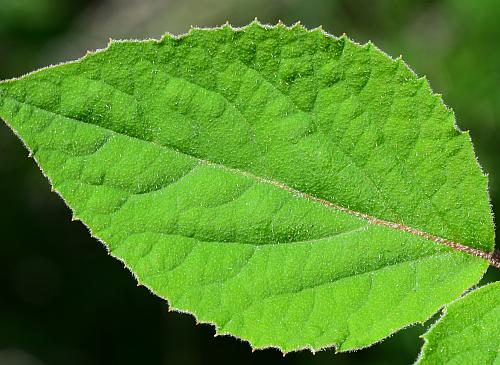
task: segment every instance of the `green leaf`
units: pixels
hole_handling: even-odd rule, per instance
[[[500,282],[495,282],[474,290],[446,307],[445,313],[439,321],[424,335],[425,341],[418,363],[422,365],[427,364],[474,364],[478,365],[487,364],[500,364]]]
[[[487,191],[487,179],[476,162],[468,133],[461,133],[454,125],[454,114],[432,93],[426,80],[418,78],[400,59],[394,61],[371,44],[361,46],[344,37],[335,38],[318,29],[309,32],[300,26],[265,27],[255,22],[244,28],[195,29],[180,38],[168,35],[160,40],[110,42],[109,47],[74,62],[52,67],[0,84],[0,115],[22,139],[54,187],[80,220],[132,271],[140,283],[168,301],[173,309],[193,313],[199,321],[214,323],[218,334],[230,334],[249,341],[255,348],[274,346],[286,352],[303,348],[318,349],[334,345],[339,352],[365,347],[412,323],[424,321],[479,280],[486,269],[493,244],[493,226]]]

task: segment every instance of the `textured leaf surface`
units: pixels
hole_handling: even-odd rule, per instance
[[[455,364],[500,365],[500,282],[496,282],[473,291],[464,297],[447,306],[443,317],[424,336],[426,342],[423,348],[419,364]]]
[[[255,347],[275,346],[287,351],[308,347],[314,349],[335,345],[340,352],[366,346],[409,324],[424,320],[479,280],[488,265],[487,261],[438,243],[445,239],[489,253],[493,246],[493,228],[487,192],[487,181],[475,160],[469,136],[455,129],[453,113],[432,93],[426,79],[417,79],[401,60],[393,60],[370,44],[359,46],[345,37],[335,38],[319,30],[307,32],[303,27],[264,27],[255,23],[243,29],[194,30],[182,37],[165,36],[162,40],[112,42],[106,50],[91,54],[78,61],[49,68],[0,85],[0,115],[23,140],[59,194],[99,239],[134,272],[139,282],[170,302],[172,308],[193,313],[201,321],[215,323],[218,333],[228,333],[249,341]]]

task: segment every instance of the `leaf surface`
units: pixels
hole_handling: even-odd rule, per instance
[[[188,35],[157,40],[112,42],[107,49],[88,55],[78,61],[53,67],[0,84],[0,116],[19,135],[57,191],[73,211],[108,248],[112,255],[124,261],[140,282],[168,301],[172,308],[193,313],[199,321],[214,323],[219,334],[231,334],[248,341],[256,348],[275,346],[286,352],[303,348],[318,349],[335,345],[340,352],[367,346],[411,323],[423,321],[480,279],[489,262],[463,251],[463,247],[485,255],[493,249],[493,226],[487,193],[487,180],[476,162],[469,136],[454,127],[454,115],[430,89],[426,79],[418,79],[401,60],[393,60],[370,44],[361,47],[345,37],[335,38],[319,30],[307,31],[301,27],[266,27],[254,22],[246,28],[193,29]]]
[[[500,364],[500,282],[495,282],[474,290],[446,307],[444,316],[424,335],[425,341],[418,364],[462,364],[495,365]]]

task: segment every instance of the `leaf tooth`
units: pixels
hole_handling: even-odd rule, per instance
[[[321,34],[325,33],[324,29],[323,29],[322,25],[320,25],[314,28],[309,31],[311,33],[317,33]]]
[[[255,19],[246,26],[242,28],[238,28],[243,31],[257,29],[262,29],[266,30],[270,27],[263,25],[255,16]]]
[[[428,80],[426,76],[424,75],[425,76],[421,76],[417,78],[417,82],[419,87],[423,87],[425,83],[428,83]]]
[[[405,67],[406,69],[407,67],[403,59],[402,55],[399,55],[394,61],[396,66],[395,68],[396,72],[404,71]]]
[[[302,24],[300,20],[298,21],[294,24],[292,25],[291,29],[296,29],[303,30],[307,31],[307,30]]]
[[[432,89],[429,81],[426,75],[423,76],[419,78],[419,81],[422,82],[421,88],[425,88],[425,90],[421,90],[425,93],[427,93],[433,95],[434,93]]]
[[[170,39],[174,39],[176,37],[171,34],[172,33],[167,32],[163,34],[159,41],[159,43],[161,43],[165,41]]]
[[[444,102],[443,97],[441,93],[434,93],[434,91],[432,97],[434,98],[435,102],[435,103],[440,104],[445,108],[447,112],[450,112],[450,110],[446,105]]]
[[[368,51],[372,51],[374,47],[374,45],[370,39],[369,41],[365,43],[362,47],[364,50]]]

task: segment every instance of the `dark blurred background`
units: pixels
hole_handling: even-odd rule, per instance
[[[275,350],[252,352],[247,344],[229,337],[213,338],[213,328],[207,325],[196,326],[192,316],[167,312],[167,304],[136,285],[132,275],[117,261],[108,256],[102,245],[91,238],[81,223],[71,223],[69,211],[58,197],[50,192],[49,185],[14,135],[5,127],[0,125],[1,242],[0,247],[0,365],[85,364],[197,364],[219,363],[356,364],[410,364],[416,359],[422,341],[419,337],[428,325],[411,327],[372,347],[355,353],[335,355],[333,350],[322,351],[314,356],[308,352],[289,354],[284,358]],[[273,24],[280,19],[289,25],[299,20],[307,27],[321,26],[334,35],[345,33],[360,43],[371,40],[390,55],[402,57],[420,75],[427,75],[435,91],[443,94],[446,103],[455,110],[460,128],[470,130],[479,159],[490,176],[490,191],[494,209],[500,210],[500,160],[498,156],[500,136],[500,2],[496,0],[447,0],[443,1],[385,0],[380,1],[334,0],[252,0],[0,0],[0,79],[15,77],[40,67],[80,57],[88,50],[105,47],[109,38],[157,38],[167,31],[177,34],[186,32],[191,25],[204,26],[220,25],[228,20],[234,25],[245,25],[257,16],[262,22]],[[482,282],[500,280],[500,270],[490,269]]]

